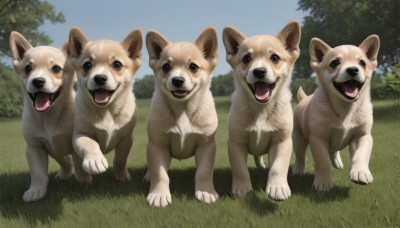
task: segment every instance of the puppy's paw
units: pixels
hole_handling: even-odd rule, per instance
[[[300,164],[296,163],[292,170],[292,174],[296,176],[303,176],[305,173],[305,167],[304,167],[305,165],[304,164]]]
[[[56,180],[65,180],[69,178],[72,174],[72,170],[67,171],[62,169],[61,169],[55,177]]]
[[[23,198],[23,199],[25,202],[29,202],[36,201],[42,199],[45,195],[47,191],[47,188],[45,187],[31,187],[24,193]]]
[[[129,173],[127,169],[126,169],[121,172],[115,172],[114,174],[117,181],[127,182],[132,180],[131,175]]]
[[[331,177],[329,178],[330,177],[325,178],[321,178],[316,176],[314,179],[313,185],[316,190],[319,191],[324,191],[326,192],[333,188],[333,182]]]
[[[233,195],[238,197],[243,196],[252,191],[253,191],[252,186],[250,182],[246,183],[233,183],[232,186],[232,191]]]
[[[82,164],[84,171],[90,174],[97,174],[102,173],[106,171],[108,167],[108,163],[106,159],[103,154],[99,154],[91,156],[88,158],[85,157]]]
[[[280,201],[288,199],[291,195],[291,191],[289,186],[286,182],[285,184],[279,185],[277,185],[267,184],[266,188],[266,192],[272,199]]]
[[[263,157],[261,156],[255,156],[254,159],[256,166],[258,169],[265,169],[267,168],[263,160]]]
[[[352,181],[358,184],[363,184],[361,185],[369,184],[373,182],[373,177],[369,169],[367,168],[352,168],[349,175],[351,180]]]
[[[199,201],[204,202],[210,204],[210,203],[214,203],[218,200],[219,196],[217,192],[213,192],[201,191],[199,190],[195,192],[195,196]]]
[[[159,207],[165,207],[170,204],[172,203],[171,195],[169,191],[165,191],[167,192],[155,192],[149,193],[146,200],[147,202],[150,206]]]
[[[331,155],[331,162],[334,168],[342,170],[344,167],[341,157],[339,152],[338,151],[336,152],[335,153]]]
[[[90,184],[91,183],[93,178],[92,177],[90,174],[84,172],[80,173],[76,172],[75,175],[76,182],[77,181],[81,183],[86,183]]]
[[[150,180],[150,175],[148,170],[143,178],[143,181],[149,182]]]

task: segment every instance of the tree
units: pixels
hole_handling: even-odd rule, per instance
[[[212,94],[215,96],[227,96],[231,95],[234,89],[234,80],[233,71],[230,71],[230,72],[224,75],[219,75],[215,77],[212,78],[211,87]]]
[[[142,98],[151,98],[154,92],[155,83],[153,75],[145,75],[142,79],[138,80],[134,83],[134,93],[136,97],[137,98],[141,99]]]
[[[309,43],[312,37],[316,37],[320,38],[333,47],[338,45],[347,44],[358,45],[368,36],[372,34],[376,34],[380,36],[381,44],[379,55],[379,68],[385,72],[390,71],[395,64],[400,60],[400,1],[396,0],[337,0],[333,1],[329,0],[298,0],[299,10],[308,12],[308,16],[304,17],[302,32],[302,37],[300,45],[301,51],[301,55],[297,62],[295,70],[295,77],[300,78],[309,77],[311,74],[311,69],[309,63]]]

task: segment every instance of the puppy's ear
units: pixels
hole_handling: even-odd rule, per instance
[[[89,40],[79,27],[75,27],[75,26],[71,28],[69,35],[69,57],[72,58],[76,59],[79,58],[82,53],[84,47],[89,41]]]
[[[275,36],[280,40],[287,51],[292,55],[293,59],[294,60],[295,60],[299,57],[300,53],[299,45],[301,36],[301,27],[298,21],[293,21],[289,23],[277,34],[279,35]]]
[[[310,42],[309,50],[310,58],[310,64],[312,68],[316,67],[322,62],[324,57],[326,54],[331,48],[328,44],[325,43],[321,40],[317,38],[312,38]]]
[[[66,42],[60,47],[62,48],[60,48],[62,52],[68,56],[70,55],[69,44],[70,43]]]
[[[10,49],[13,59],[12,64],[16,70],[20,62],[23,58],[27,50],[33,48],[31,44],[27,41],[25,37],[20,34],[20,33],[13,31],[10,35],[9,41]]]
[[[212,66],[213,70],[217,64],[218,60],[218,52],[217,54],[218,48],[218,40],[216,28],[211,26],[204,30],[200,35],[195,41],[195,43],[200,49],[203,53],[204,56]]]
[[[234,57],[237,53],[241,44],[246,37],[240,32],[234,28],[230,26],[224,28],[223,33],[223,41],[226,51],[226,59],[229,64],[231,65],[235,64],[233,62]]]
[[[160,59],[161,55],[161,54],[164,49],[170,42],[163,36],[159,33],[153,30],[150,30],[146,35],[146,45],[149,55],[149,66],[153,68],[158,60]]]
[[[378,53],[380,46],[380,41],[379,36],[375,35],[371,35],[365,39],[359,46],[359,48],[363,50],[369,60],[374,66],[375,68],[377,65],[377,59]]]
[[[128,35],[121,43],[124,48],[128,51],[129,57],[130,58],[134,61],[135,67],[137,68],[141,66],[142,58],[142,54],[143,38],[142,33],[140,29],[136,29],[129,33]]]

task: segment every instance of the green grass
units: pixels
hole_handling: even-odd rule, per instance
[[[58,169],[54,161],[50,161],[49,171],[51,179],[46,197],[39,202],[27,203],[22,202],[22,194],[29,186],[30,180],[27,163],[24,154],[24,143],[21,133],[21,121],[17,120],[0,123],[0,227],[48,226],[67,227],[77,226],[92,227],[206,227],[259,227],[263,226],[278,227],[400,227],[400,108],[393,105],[393,101],[380,101],[374,103],[374,117],[375,121],[373,130],[374,144],[370,165],[375,181],[369,186],[356,185],[348,179],[349,163],[348,151],[343,151],[342,156],[345,166],[343,171],[334,170],[333,174],[335,187],[329,193],[318,193],[312,188],[313,174],[313,162],[308,151],[307,174],[302,177],[288,176],[293,195],[287,201],[277,202],[268,198],[264,191],[267,180],[267,171],[254,169],[253,159],[248,159],[254,192],[236,200],[230,196],[231,175],[227,153],[227,117],[230,105],[229,98],[224,97],[215,99],[219,116],[219,127],[217,135],[218,148],[214,178],[215,186],[221,197],[217,204],[207,205],[196,201],[194,195],[194,177],[195,171],[193,158],[180,161],[174,159],[169,173],[171,181],[170,185],[173,198],[173,204],[163,209],[149,207],[145,200],[150,185],[142,181],[146,168],[145,148],[147,142],[146,123],[150,100],[138,100],[139,120],[134,133],[135,140],[129,159],[129,170],[134,180],[128,183],[119,183],[114,180],[111,167],[106,173],[95,176],[92,185],[79,184],[72,178],[66,181],[55,181],[54,177]],[[106,156],[111,161],[113,157],[113,152]]]

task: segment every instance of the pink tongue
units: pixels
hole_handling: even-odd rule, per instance
[[[354,85],[350,82],[346,82],[348,83],[343,83],[342,85],[346,96],[350,97],[354,97],[353,98],[357,96],[359,92],[357,86]]]
[[[107,103],[109,100],[108,91],[103,89],[97,89],[99,90],[95,90],[94,95],[95,102],[100,104]]]
[[[256,84],[255,82],[255,95],[256,99],[262,101],[268,99],[270,96],[270,90],[269,86],[265,83],[261,82],[257,82]]]
[[[46,111],[50,106],[50,94],[41,92],[38,92],[36,96],[35,103],[34,105],[36,110],[39,111]]]
[[[186,95],[187,93],[187,91],[177,90],[175,90],[174,93],[176,96],[182,97]]]

